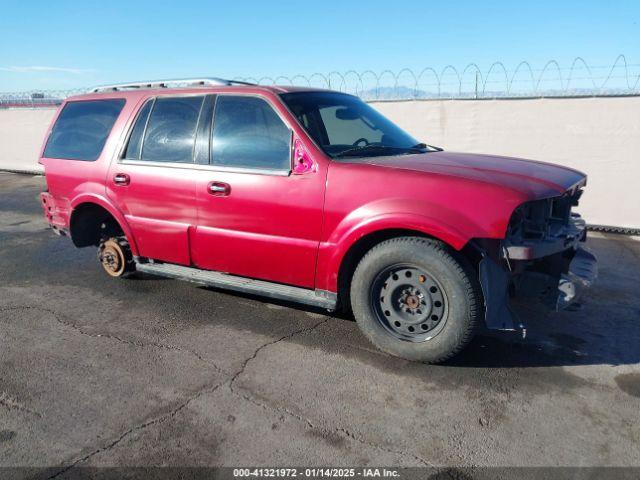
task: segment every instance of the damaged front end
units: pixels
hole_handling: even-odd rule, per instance
[[[514,210],[504,241],[477,239],[474,246],[480,254],[479,275],[485,302],[485,320],[488,328],[506,330],[524,329],[524,325],[517,321],[510,307],[513,298],[541,304],[553,310],[560,310],[574,303],[581,288],[590,286],[597,276],[597,262],[595,256],[583,245],[586,240],[586,224],[579,215],[570,210],[577,205],[582,192],[580,184],[558,197],[526,202]]]

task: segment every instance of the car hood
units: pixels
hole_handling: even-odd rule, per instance
[[[584,173],[565,167],[542,162],[509,157],[440,151],[414,155],[393,156],[385,157],[372,157],[353,159],[354,162],[426,173],[451,176],[503,186],[520,192],[531,198],[545,198],[559,195],[577,185],[585,183],[586,177]]]

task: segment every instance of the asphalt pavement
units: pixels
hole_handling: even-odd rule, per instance
[[[381,353],[368,343],[351,319],[326,315],[323,311],[205,288],[187,283],[148,276],[127,280],[111,279],[100,269],[94,248],[75,249],[68,238],[57,237],[45,225],[37,195],[44,187],[44,177],[0,172],[0,466],[47,467],[63,477],[84,466],[234,466],[383,465],[406,466],[640,466],[640,242],[637,238],[593,233],[587,243],[600,260],[600,278],[576,311],[548,314],[525,308],[521,314],[528,327],[526,338],[509,333],[480,334],[463,353],[445,365],[432,366],[404,361]]]

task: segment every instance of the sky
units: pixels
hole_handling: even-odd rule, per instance
[[[486,71],[495,60],[514,70],[523,59],[540,69],[551,58],[567,69],[575,57],[583,57],[591,66],[610,66],[621,53],[632,66],[640,64],[640,0],[533,1],[529,0],[490,1],[335,0],[260,1],[256,0],[194,1],[72,1],[0,0],[0,92],[40,89],[69,89],[125,81],[211,76],[228,78],[309,75],[320,72],[374,71],[433,68],[440,71],[449,64],[461,69],[473,62]]]

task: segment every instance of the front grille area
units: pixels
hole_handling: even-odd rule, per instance
[[[553,255],[562,251],[575,249],[580,241],[584,241],[586,233],[586,224],[577,213],[572,213],[572,207],[577,205],[582,192],[581,188],[576,188],[568,191],[561,196],[524,203],[515,210],[510,221],[506,237],[503,244],[507,258],[514,260],[531,260]]]
[[[551,237],[556,237],[565,232],[571,221],[572,217],[571,208],[577,205],[583,189],[578,189],[572,192],[568,192],[561,196],[524,203],[515,210],[510,221],[507,233],[507,237],[512,241],[542,240]]]

